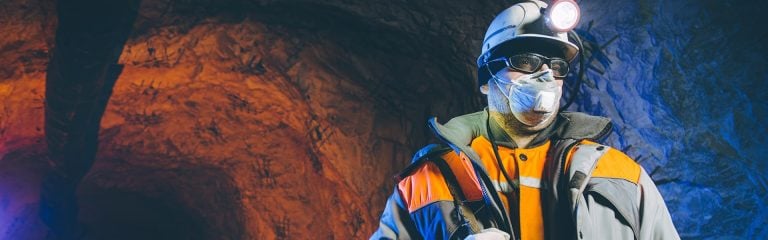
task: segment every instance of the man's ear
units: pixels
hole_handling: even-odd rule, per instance
[[[480,87],[480,92],[485,95],[487,95],[489,92],[489,85],[487,84],[485,84]]]

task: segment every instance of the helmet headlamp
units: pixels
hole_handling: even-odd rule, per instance
[[[575,28],[579,21],[580,15],[580,10],[577,3],[572,0],[557,0],[549,7],[547,12],[546,19],[548,25],[553,31],[558,32],[567,32]]]

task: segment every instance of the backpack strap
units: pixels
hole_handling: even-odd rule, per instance
[[[462,239],[474,233],[480,232],[483,226],[474,213],[475,204],[466,204],[475,201],[482,200],[482,193],[476,183],[470,183],[477,180],[474,177],[474,171],[456,173],[455,171],[468,171],[463,168],[472,167],[463,161],[469,161],[460,157],[452,158],[445,154],[452,154],[451,149],[442,145],[430,144],[419,151],[415,154],[410,165],[393,178],[398,183],[418,171],[426,164],[432,164],[437,167],[447,187],[452,198],[454,210],[450,211],[450,216],[445,216],[445,218],[455,224],[455,228],[449,230],[451,239]],[[464,181],[463,186],[456,175],[462,176]]]
[[[454,199],[454,203],[457,223],[458,227],[451,237],[452,240],[455,236],[459,239],[463,239],[472,234],[480,232],[482,229],[481,225],[471,208],[465,205],[464,203],[467,199],[464,193],[461,189],[458,181],[455,175],[443,158],[435,158],[430,160],[435,163],[440,170],[446,182],[450,192]]]
[[[591,175],[596,166],[599,159],[606,153],[608,148],[602,145],[596,144],[581,144],[574,147],[574,153],[573,153],[568,171],[569,182],[568,187],[573,218],[583,220],[581,221],[575,221],[575,230],[576,236],[582,237],[586,239],[590,239],[594,238],[591,223],[586,219],[590,219],[589,214],[589,209],[582,207],[587,205],[584,198],[583,193],[591,177]]]
[[[597,165],[598,160],[607,152],[608,147],[598,144],[579,144],[575,148],[568,171],[569,187],[573,191],[577,191],[577,193],[582,193],[586,187],[592,173]],[[577,199],[574,199],[572,194],[572,203],[575,203]]]

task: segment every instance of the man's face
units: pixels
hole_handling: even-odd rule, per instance
[[[481,92],[487,95],[488,102],[490,111],[499,113],[504,118],[506,125],[514,128],[522,132],[536,132],[548,126],[556,118],[552,117],[541,123],[535,126],[529,126],[522,123],[513,115],[509,104],[509,100],[499,88],[509,89],[509,85],[505,84],[493,79],[491,79],[487,84],[481,88]],[[502,69],[495,74],[497,78],[501,78],[506,81],[512,81],[529,74],[507,67]],[[562,78],[555,78],[556,86],[562,90],[563,80]],[[547,64],[543,64],[537,72],[549,70],[549,66]],[[559,103],[555,105],[559,108]],[[556,99],[560,99],[559,95]]]

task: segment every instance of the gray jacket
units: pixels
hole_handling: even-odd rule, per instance
[[[638,166],[640,174],[635,182],[594,173],[598,162],[615,161],[617,151],[605,146],[587,141],[601,138],[611,130],[609,119],[578,113],[561,113],[556,122],[542,132],[532,143],[552,141],[542,184],[545,231],[546,239],[679,239],[666,206],[654,183],[645,171]],[[443,126],[432,118],[429,125],[445,145],[430,145],[417,153],[411,165],[398,175],[397,181],[404,179],[431,162],[440,167],[440,171],[455,198],[451,201],[437,201],[413,210],[403,193],[412,189],[401,189],[403,185],[396,186],[381,217],[379,228],[370,239],[462,239],[485,228],[496,228],[509,233],[515,239],[513,219],[503,208],[498,196],[498,185],[489,179],[485,167],[478,161],[479,157],[468,144],[479,135],[487,136],[489,131],[493,131],[486,111],[456,117]],[[467,159],[476,177],[477,189],[459,183],[451,169],[456,169],[455,162],[440,158],[452,150]],[[481,199],[467,199],[470,191],[481,191]],[[571,152],[570,166],[565,166],[567,153]]]

